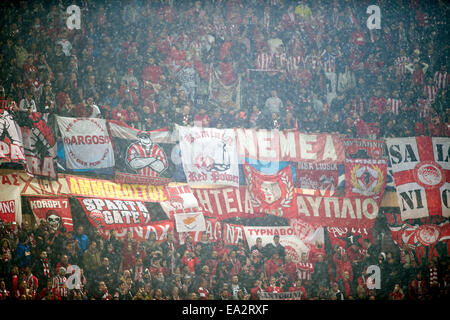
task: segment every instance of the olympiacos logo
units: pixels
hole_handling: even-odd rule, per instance
[[[417,165],[414,169],[414,175],[417,182],[422,186],[427,189],[431,189],[438,188],[444,183],[444,176],[441,169],[440,165],[432,161],[423,161]]]

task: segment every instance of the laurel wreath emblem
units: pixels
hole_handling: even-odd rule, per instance
[[[281,180],[286,186],[286,195],[281,201],[279,205],[285,208],[289,208],[293,199],[294,195],[294,189],[293,184],[290,180],[288,175],[285,170],[281,174]],[[262,205],[261,200],[252,193],[254,182],[252,171],[250,167],[245,167],[246,175],[247,180],[248,190],[250,194],[250,199],[252,206],[256,207],[260,207]]]
[[[367,190],[361,186],[357,179],[356,175],[356,171],[360,168],[360,164],[356,164],[352,170],[351,175],[351,182],[354,187],[363,192],[366,192],[371,190]],[[373,166],[372,168],[378,172],[378,181],[373,190],[374,193],[380,193],[384,180],[383,175],[381,169],[377,166]]]

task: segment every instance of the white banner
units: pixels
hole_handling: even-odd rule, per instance
[[[209,184],[239,186],[239,172],[235,133],[233,129],[221,129],[197,127],[178,127],[180,140],[180,146],[184,171],[186,175],[187,182],[191,185],[207,185]]]
[[[302,298],[302,292],[300,291],[296,291],[292,292],[278,292],[280,293],[274,292],[258,292],[259,300],[301,300]]]
[[[106,120],[94,118],[77,118],[57,117],[57,121],[64,144],[64,149],[66,156],[67,168],[72,169],[92,169],[109,168],[114,166],[114,156],[111,142],[106,125]]]
[[[206,226],[204,217],[202,212],[195,213],[188,213],[174,214],[176,230],[177,232],[181,232],[206,231]]]
[[[168,196],[168,200],[160,202],[161,207],[166,214],[169,219],[173,219],[174,214],[185,213],[191,213],[200,212],[201,209],[197,200],[190,187],[186,185],[181,186],[167,186],[166,189]]]
[[[273,227],[248,226],[244,226],[244,231],[247,242],[249,248],[256,244],[256,238],[262,238],[262,245],[265,246],[266,244],[273,243],[273,238],[276,234],[280,236],[280,244],[285,247],[286,255],[292,256],[292,261],[296,263],[300,261],[302,252],[308,253],[309,249],[307,245],[297,236],[297,232],[293,227],[289,226],[279,227],[271,226]]]

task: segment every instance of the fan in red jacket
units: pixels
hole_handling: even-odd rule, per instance
[[[197,258],[191,251],[187,250],[186,250],[184,255],[181,259],[181,263],[184,265],[188,266],[188,268],[191,273],[191,274],[195,274],[195,268],[200,262],[199,258]]]
[[[275,272],[277,272],[280,267],[282,267],[283,262],[279,256],[278,252],[274,252],[271,259],[268,260],[265,265],[265,269],[266,275],[267,277],[271,277]]]
[[[302,284],[302,279],[297,279],[299,280],[295,281],[289,289],[289,292],[301,292],[301,299],[307,299],[308,296],[306,290]]]
[[[277,285],[277,279],[275,277],[271,277],[268,285],[265,290],[266,291],[270,293],[279,293],[281,292],[281,288]]]
[[[283,266],[284,271],[288,277],[291,282],[294,282],[297,278],[297,269],[296,262],[295,264],[292,260],[292,257],[288,255],[286,255],[285,259],[285,263]]]

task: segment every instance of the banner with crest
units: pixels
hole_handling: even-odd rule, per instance
[[[291,167],[288,166],[274,174],[273,175],[263,174],[247,164],[243,164],[243,169],[246,179],[248,192],[249,192],[254,210],[281,217],[289,218],[293,218],[297,216],[297,209],[294,184],[292,177]]]
[[[234,129],[225,129],[223,130],[214,128],[192,127],[187,127],[179,126],[178,128],[182,160],[183,166],[187,181],[189,185],[226,185],[239,187],[239,166],[236,149],[236,141]]]
[[[372,159],[346,159],[345,165],[346,195],[348,197],[353,197],[370,196],[376,198],[382,198],[386,184],[387,162],[385,159],[380,159],[376,160]]]

